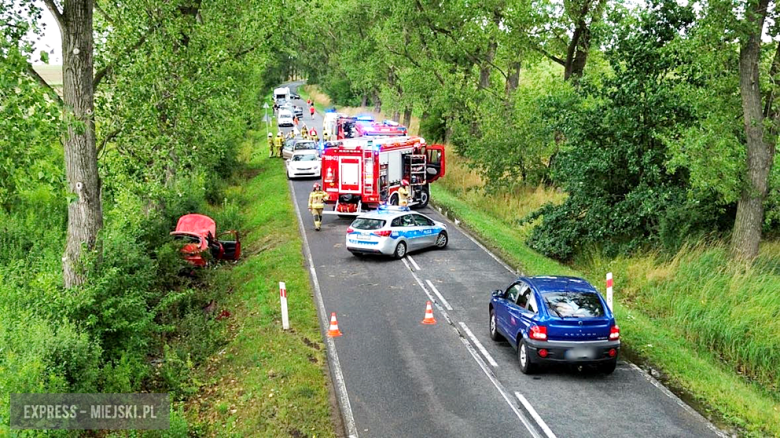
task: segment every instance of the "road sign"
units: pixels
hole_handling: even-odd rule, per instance
[[[263,119],[263,122],[268,123],[270,123],[271,119],[269,116],[265,115]]]
[[[268,109],[269,107],[268,103],[266,103],[268,102],[264,103],[263,107],[264,109]]]

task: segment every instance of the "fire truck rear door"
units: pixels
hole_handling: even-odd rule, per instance
[[[444,145],[435,144],[426,146],[426,159],[427,163],[426,168],[426,178],[428,183],[435,181],[445,175],[445,149]]]
[[[358,156],[354,157],[339,157],[339,192],[342,194],[361,194],[361,180],[360,176],[361,164],[361,158]]]

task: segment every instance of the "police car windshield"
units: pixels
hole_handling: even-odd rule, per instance
[[[382,228],[385,224],[385,220],[368,218],[358,218],[352,223],[351,227],[356,229],[367,230],[376,230]]]
[[[546,303],[552,314],[561,318],[581,318],[600,317],[604,315],[604,309],[596,293],[590,292],[553,292],[543,294]]]
[[[317,159],[317,155],[312,153],[310,154],[297,154],[293,155],[292,160],[295,161],[316,161]]]

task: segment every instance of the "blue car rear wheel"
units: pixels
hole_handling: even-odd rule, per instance
[[[521,338],[518,342],[518,347],[517,351],[518,355],[518,362],[520,366],[520,369],[523,374],[532,374],[536,372],[537,368],[536,364],[532,363],[529,350],[524,342]]]

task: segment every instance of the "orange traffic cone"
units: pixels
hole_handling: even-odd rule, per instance
[[[434,319],[431,301],[427,301],[424,321],[423,319],[422,324],[430,324],[428,325],[436,324],[436,320]]]
[[[327,334],[328,337],[337,337],[342,336],[342,332],[339,330],[335,312],[331,313],[331,318],[329,330]]]

